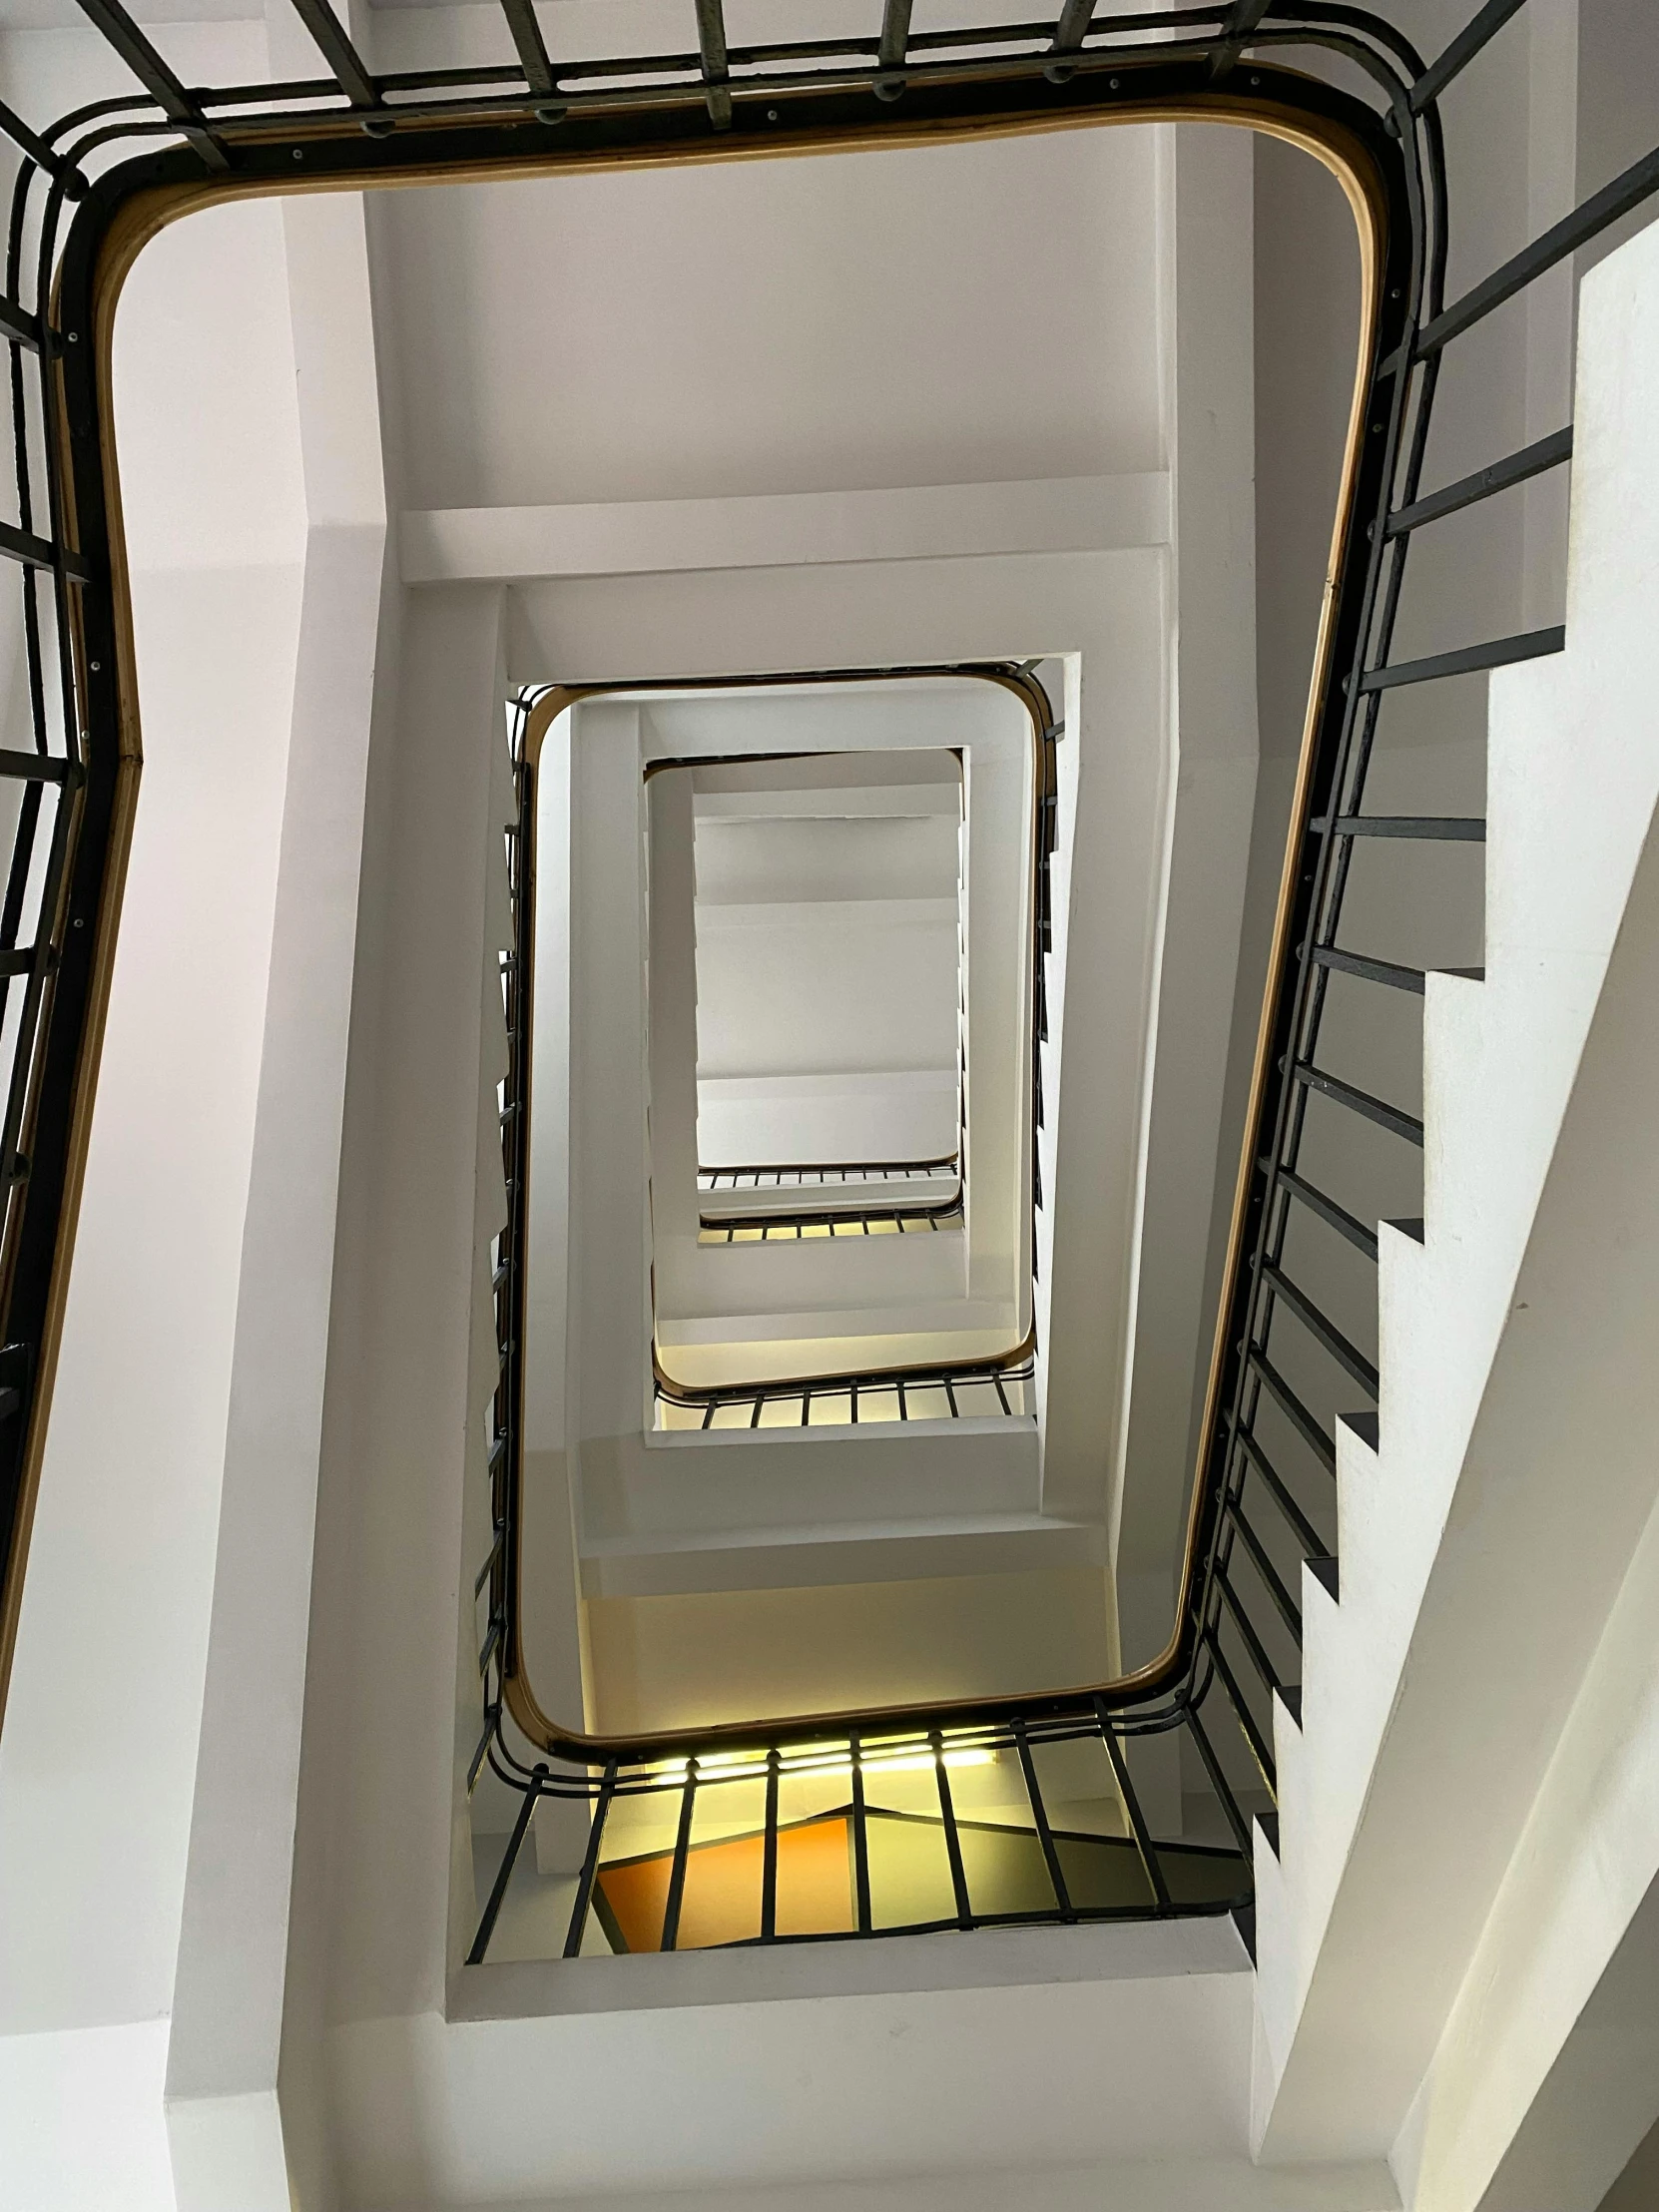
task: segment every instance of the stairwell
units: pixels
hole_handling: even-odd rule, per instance
[[[1569,2046],[1659,1865],[1659,1827],[1650,1779],[1620,1801],[1618,1776],[1651,1767],[1658,1371],[1650,1331],[1659,1302],[1659,1160],[1651,1113],[1659,1067],[1659,851],[1650,835],[1659,789],[1659,229],[1648,229],[1594,272],[1582,286],[1566,651],[1491,676],[1485,979],[1431,974],[1425,1012],[1425,1187],[1422,1237],[1382,1229],[1380,1415],[1343,1424],[1339,1438],[1340,1586],[1304,1573],[1306,1641],[1301,1727],[1278,1709],[1279,1852],[1259,1837],[1259,2003],[1253,2140],[1268,2162],[1387,2155],[1411,2212],[1515,2203],[1594,2206],[1652,2117],[1627,2080],[1652,2053],[1653,2027],[1625,2018],[1618,2058],[1579,2100],[1579,2147],[1537,2199],[1499,2163],[1529,2105]],[[1571,1820],[1548,1811],[1576,1774]]]

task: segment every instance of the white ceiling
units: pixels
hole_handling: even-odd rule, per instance
[[[398,375],[403,506],[424,509],[700,498],[1100,475],[1161,466],[1154,310],[1154,132],[1125,130],[770,163],[739,163],[389,193],[372,204]],[[412,38],[406,59],[455,52],[442,11],[418,10],[376,26]],[[692,19],[689,5],[666,17],[683,43]]]
[[[961,973],[960,762],[944,751],[879,757],[883,780],[858,783],[860,755],[821,764],[784,761],[694,774],[700,1158],[709,1165],[930,1158],[955,1150]]]

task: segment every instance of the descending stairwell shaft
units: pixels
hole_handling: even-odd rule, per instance
[[[1251,1843],[1238,1741],[1271,1795],[1275,1701],[1296,1718],[1302,1562],[1336,1593],[1330,1536],[1339,1411],[1378,1394],[1376,1365],[1299,1267],[1298,1224],[1315,1222],[1369,1264],[1380,1244],[1368,1196],[1329,1188],[1314,1133],[1334,1114],[1400,1148],[1421,1149],[1422,1120],[1332,1063],[1334,992],[1422,993],[1426,972],[1338,941],[1357,855],[1480,844],[1479,819],[1365,809],[1382,708],[1392,695],[1560,649],[1558,627],[1476,641],[1419,659],[1390,658],[1412,536],[1567,461],[1568,426],[1427,493],[1420,484],[1436,385],[1448,349],[1659,190],[1659,152],[1648,155],[1448,304],[1446,168],[1440,100],[1528,0],[1488,0],[1428,66],[1380,10],[1253,1],[1115,15],[1069,4],[1055,22],[910,34],[904,10],[845,38],[729,47],[719,0],[687,8],[688,53],[554,64],[527,7],[507,5],[516,63],[373,76],[324,0],[303,7],[331,73],[283,85],[187,89],[116,0],[91,12],[136,88],[39,128],[0,109],[0,132],[20,154],[0,320],[10,359],[19,520],[0,531],[21,597],[33,750],[0,754],[0,780],[18,796],[0,926],[0,1511],[7,1549],[0,1682],[12,1648],[68,1272],[139,766],[137,691],[114,478],[108,344],[122,277],[163,223],[229,197],[813,150],[1129,121],[1208,120],[1276,132],[1339,172],[1363,221],[1367,294],[1357,401],[1273,947],[1173,1636],[1158,1661],[1117,1681],[624,1741],[591,1738],[542,1714],[524,1675],[517,1590],[523,1116],[504,1119],[510,1209],[496,1271],[504,1350],[490,1468],[493,1537],[478,1577],[484,1721],[469,1780],[488,1762],[521,1806],[471,1951],[483,1958],[540,1799],[575,1796],[593,1807],[566,1947],[580,1948],[593,1916],[629,1947],[1228,1910],[1249,1898]],[[1238,1849],[1208,1856],[1151,1834],[1135,1778],[1145,1740],[1178,1732],[1215,1789]],[[1080,1756],[1098,1761],[1122,1808],[1121,1835],[1071,1834],[1049,1821],[1044,1772]],[[987,1756],[1018,1768],[1030,1818],[991,1830],[956,1811],[951,1775]],[[618,1862],[603,1856],[619,1807],[661,1803],[668,1840]],[[1350,95],[1319,76],[1335,58],[1368,89]]]
[[[653,1389],[661,1423],[702,1427],[858,1424],[1030,1413],[1036,1366],[1035,1318],[1014,1343],[993,1354],[700,1385],[670,1375],[653,1341]],[[926,1161],[699,1169],[699,1186],[710,1193],[794,1189],[817,1196],[820,1208],[765,1213],[735,1210],[701,1214],[700,1242],[799,1241],[804,1238],[928,1233],[962,1226],[967,1202],[970,1146],[966,1120],[966,1066],[958,1059],[958,1139],[952,1155]],[[854,689],[860,682],[925,684],[951,678],[993,684],[1019,699],[1028,717],[1031,784],[1027,965],[1029,974],[1030,1284],[1038,1272],[1037,1217],[1043,1206],[1042,1172],[1035,1134],[1043,1125],[1043,1050],[1048,1038],[1048,957],[1053,947],[1051,863],[1055,848],[1060,725],[1035,671],[1020,664],[954,664],[948,668],[771,675],[765,683]],[[535,833],[535,745],[546,718],[533,689],[521,699],[515,741],[520,776],[519,855],[533,854]],[[854,1178],[880,1183],[899,1178],[941,1182],[941,1196],[890,1207],[863,1201],[830,1209],[824,1203]],[[533,902],[519,895],[513,961],[527,974],[533,945]],[[528,1089],[530,1041],[526,1007],[520,1012],[518,1081]],[[682,690],[705,687],[661,684],[648,688]]]

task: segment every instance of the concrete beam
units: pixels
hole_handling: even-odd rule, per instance
[[[1170,534],[1170,480],[1162,471],[1015,482],[658,501],[408,511],[399,522],[402,575],[406,583],[533,579],[990,555],[1094,552],[1165,544]]]

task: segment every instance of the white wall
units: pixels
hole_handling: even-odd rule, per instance
[[[1150,297],[1155,253],[1150,148],[1142,133],[1078,132],[1014,142],[399,193],[387,203],[389,260],[406,368],[410,506],[453,508],[994,481],[1145,470],[1159,465],[1157,370],[1148,327],[1130,305]],[[687,34],[680,16],[665,10],[669,52]],[[1031,302],[1044,302],[1043,343],[1032,343]]]
[[[183,1896],[256,1101],[261,1069],[299,620],[305,521],[281,220],[273,208],[220,210],[162,236],[137,264],[116,321],[115,402],[129,538],[146,759],[59,1375],[0,1765],[0,1880],[13,1904],[0,1919],[0,2137],[9,2205],[166,2207],[173,2201],[159,2099]],[[8,32],[0,46],[4,98],[37,117],[104,89],[125,90],[123,70],[89,34]],[[186,25],[177,32],[182,66],[210,77],[264,69],[264,34],[254,25]],[[215,367],[199,386],[180,378],[180,359]]]

